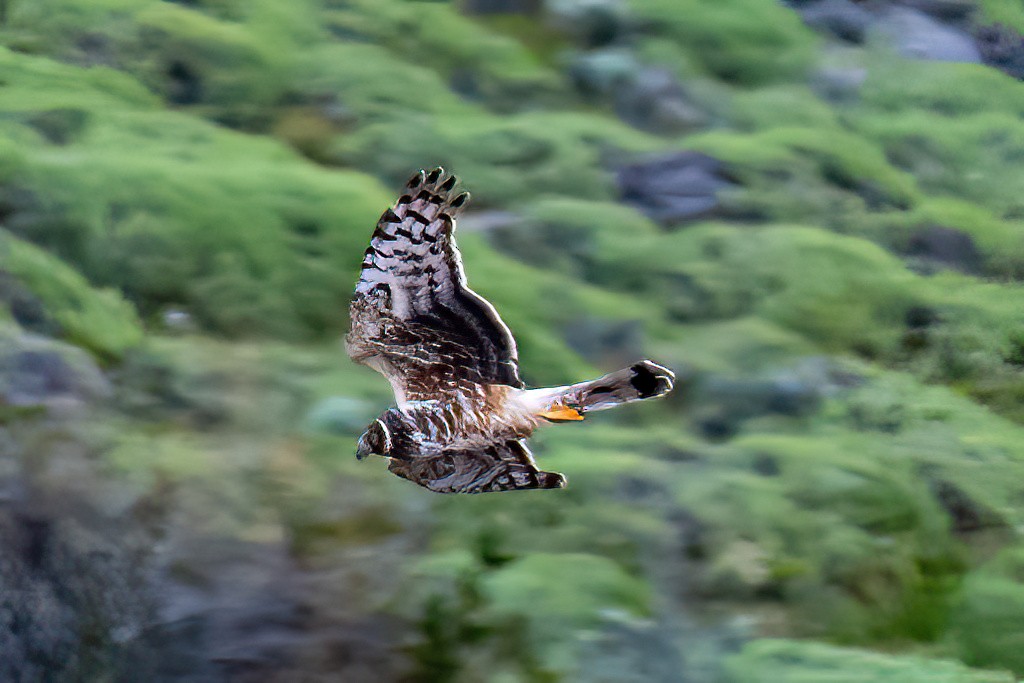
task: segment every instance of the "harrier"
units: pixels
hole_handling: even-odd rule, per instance
[[[585,413],[667,394],[673,388],[674,376],[670,370],[646,360],[592,381],[554,388],[526,389],[520,378],[515,340],[491,304],[469,289],[454,237],[455,217],[468,199],[468,193],[454,193],[457,179],[440,168],[413,175],[400,199],[379,220],[366,253],[350,310],[351,330],[345,341],[350,358],[380,372],[391,383],[398,406],[382,413],[360,437],[356,454],[359,460],[371,454],[387,457],[389,471],[438,493],[465,493],[565,487],[566,479],[561,473],[539,471],[524,441],[541,423],[582,420]]]

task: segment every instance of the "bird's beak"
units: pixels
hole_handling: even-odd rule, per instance
[[[361,437],[358,442],[356,452],[356,456],[357,460],[362,460],[368,456],[372,454],[372,450],[366,442],[366,438]]]

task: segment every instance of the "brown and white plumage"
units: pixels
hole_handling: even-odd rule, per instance
[[[407,183],[404,194],[379,220],[363,260],[361,274],[350,309],[351,327],[346,343],[350,357],[381,372],[391,383],[398,406],[383,413],[360,438],[357,457],[374,453],[389,458],[389,471],[435,491],[473,493],[502,490],[564,487],[565,479],[560,473],[539,471],[524,441],[543,420],[581,419],[585,412],[664,395],[673,388],[672,372],[647,360],[593,381],[567,387],[527,390],[520,379],[516,346],[512,335],[491,304],[469,289],[454,237],[455,217],[469,196],[455,193],[456,179],[439,168],[427,173],[420,171]]]

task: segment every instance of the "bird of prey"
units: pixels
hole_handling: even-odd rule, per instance
[[[552,388],[526,389],[520,378],[515,340],[491,304],[469,288],[454,237],[455,217],[468,199],[468,193],[455,193],[457,179],[440,168],[419,172],[407,183],[402,196],[379,220],[365,255],[350,309],[351,329],[345,341],[349,357],[380,372],[392,385],[397,405],[381,414],[359,438],[356,456],[361,459],[372,453],[387,458],[389,471],[438,493],[462,493],[561,488],[567,483],[562,473],[540,471],[524,441],[541,423],[582,420],[585,413],[667,394],[674,385],[673,372],[647,359],[592,381]]]

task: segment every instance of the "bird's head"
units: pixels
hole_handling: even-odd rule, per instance
[[[373,454],[386,456],[390,453],[392,446],[392,437],[390,431],[381,419],[376,419],[373,423],[369,425],[358,441],[356,452],[357,459],[361,460],[367,456]]]

